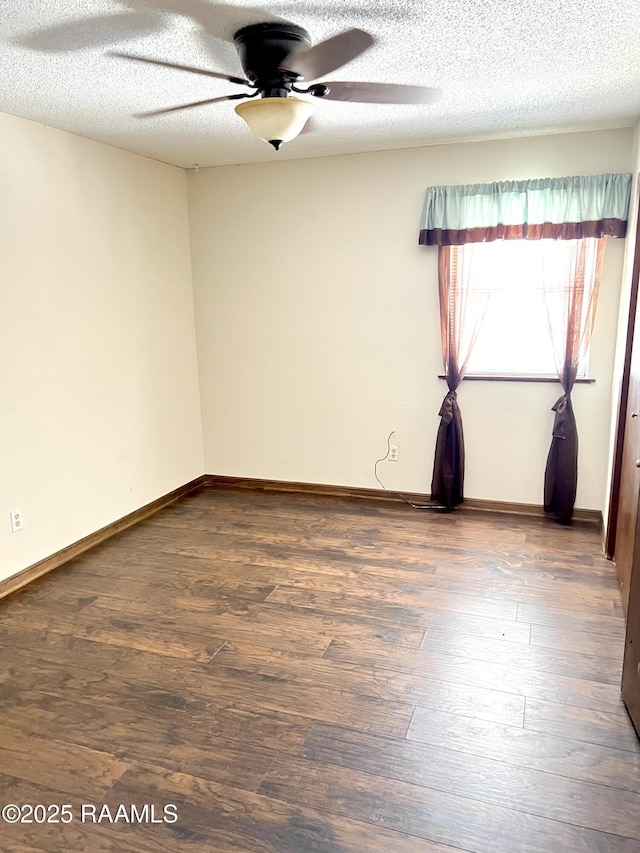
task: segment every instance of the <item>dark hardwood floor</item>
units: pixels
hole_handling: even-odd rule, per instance
[[[563,528],[545,519],[460,511],[449,516],[416,511],[403,504],[227,489],[189,497],[0,602],[0,804],[68,805],[66,822],[42,823],[43,811],[33,811],[31,823],[2,823],[0,851],[26,851],[282,853],[636,853],[640,850],[640,747],[619,696],[624,627],[614,567],[602,557],[598,531],[585,523]]]

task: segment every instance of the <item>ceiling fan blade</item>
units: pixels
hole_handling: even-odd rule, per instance
[[[351,102],[390,104],[434,104],[442,98],[442,90],[418,86],[394,84],[336,81],[330,81],[325,84],[329,90],[322,99]]]
[[[232,94],[234,95],[222,96],[203,100],[186,104],[179,105],[172,107],[149,111],[134,114],[134,118],[148,118],[205,105],[238,99],[243,99],[251,96],[243,94]]]
[[[126,12],[103,16],[97,16],[73,20],[32,31],[16,37],[13,42],[34,51],[52,53],[61,53],[90,48],[106,46],[115,42],[128,41],[161,30],[164,25],[159,15],[155,11],[147,10],[136,12]]]
[[[224,80],[241,85],[250,85],[246,79],[208,70],[161,60],[116,52],[108,52],[110,56],[176,69]]]
[[[354,28],[321,42],[305,51],[295,54],[292,60],[293,67],[289,69],[298,73],[306,80],[313,80],[330,73],[349,62],[361,54],[374,44],[374,37],[362,30]]]

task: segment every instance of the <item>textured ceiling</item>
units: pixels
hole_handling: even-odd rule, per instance
[[[365,0],[286,0],[267,2],[261,9],[239,0],[232,6],[194,0],[0,0],[0,110],[185,167],[264,161],[417,146],[448,141],[632,125],[640,116],[640,2],[633,0],[531,0],[523,5],[509,0],[388,0],[376,4]],[[135,119],[131,114],[240,91],[228,82],[159,67],[127,62],[107,55],[112,49],[234,74],[242,73],[231,39],[235,31],[247,23],[286,19],[307,29],[315,43],[354,26],[369,31],[377,41],[371,49],[325,79],[406,83],[442,88],[444,96],[436,106],[389,106],[317,101],[312,130],[275,152],[251,135],[229,101],[151,119]]]

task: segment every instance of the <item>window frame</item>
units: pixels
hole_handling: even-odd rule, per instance
[[[465,367],[464,378],[473,381],[541,382],[546,383],[560,382],[560,378],[557,372],[516,370],[512,371],[501,368],[495,370],[483,368],[476,369]],[[578,375],[573,381],[577,384],[594,384],[596,380],[589,375],[591,346],[590,340],[584,355],[584,373]],[[525,239],[515,239],[513,240],[498,240],[482,245],[490,245],[497,248],[497,245],[531,244],[533,242]],[[450,250],[454,252],[464,251],[466,244],[450,245]],[[569,241],[545,239],[543,243],[553,243],[559,246]],[[508,289],[503,286],[494,287],[493,292],[499,292]],[[515,270],[513,256],[509,261],[509,270]],[[480,285],[480,291],[491,292],[489,287]],[[526,292],[530,295],[537,288],[529,286]],[[438,379],[447,379],[446,374],[438,374]],[[473,363],[473,350],[469,360]],[[542,254],[537,257],[542,260]],[[539,245],[541,241],[534,241]],[[484,281],[488,280],[485,274]],[[481,326],[480,335],[483,335]]]

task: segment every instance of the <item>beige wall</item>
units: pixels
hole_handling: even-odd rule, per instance
[[[429,491],[438,410],[446,388],[436,377],[441,368],[437,307],[436,249],[416,246],[424,189],[431,184],[462,183],[630,170],[632,159],[632,131],[618,130],[463,144],[369,154],[208,169],[189,175],[189,203],[206,471],[212,473],[376,488],[374,461],[385,453],[387,434],[394,428],[401,461],[382,465],[378,471],[389,488]],[[467,497],[540,503],[553,415],[550,410],[561,389],[557,384],[466,382],[459,392],[467,442]],[[591,370],[597,384],[576,387],[574,397],[580,435],[580,471],[577,506],[603,509],[611,424],[611,386],[624,241],[610,240],[592,349]]]
[[[631,130],[530,138],[206,170],[189,176],[189,209],[184,171],[6,115],[0,115],[2,198],[0,209],[0,388],[0,579],[11,575],[204,472],[374,487],[373,462],[385,452],[387,434],[394,428],[400,463],[382,465],[379,473],[389,488],[428,491],[438,410],[445,388],[435,375],[441,370],[437,322],[436,251],[416,246],[419,216],[426,185],[625,170],[633,166]],[[539,503],[557,386],[468,382],[460,390],[468,447],[467,496]],[[598,383],[574,391],[581,438],[579,507],[604,506],[612,405],[611,384],[624,243],[610,241],[593,345],[592,372]],[[202,407],[200,416],[189,244],[190,226]],[[25,530],[12,535],[7,513],[16,506],[23,510]]]
[[[2,188],[0,210],[0,502],[0,579],[8,576],[203,473],[203,463],[191,283],[185,175],[184,171],[7,115],[0,115],[0,171]],[[10,533],[9,509],[21,507],[26,525],[20,533]]]

